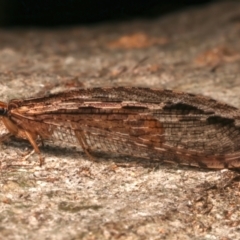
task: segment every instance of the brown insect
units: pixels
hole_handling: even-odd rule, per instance
[[[40,157],[40,165],[43,161],[37,142],[47,140],[65,142],[71,144],[80,144],[85,153],[91,157],[91,151],[98,151],[109,152],[143,158],[147,161],[168,162],[173,162],[186,165],[208,168],[240,168],[240,111],[236,108],[206,97],[166,90],[156,90],[152,89],[116,87],[117,88],[103,88],[81,89],[59,93],[40,98],[32,98],[24,100],[12,100],[7,104],[0,101],[0,114],[3,122],[9,132],[6,136],[2,136],[2,140],[11,135],[28,140]]]

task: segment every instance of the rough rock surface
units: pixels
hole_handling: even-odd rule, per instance
[[[127,157],[115,158],[107,155],[99,158],[99,162],[90,162],[80,148],[50,145],[40,148],[45,158],[45,166],[39,167],[38,156],[33,154],[23,161],[24,156],[31,151],[31,146],[26,142],[10,139],[0,146],[0,161],[1,165],[0,184],[0,230],[1,239],[171,239],[240,239],[240,209],[239,174],[228,170],[210,171],[173,165],[167,166],[151,166],[147,168],[133,164],[129,165]],[[240,108],[240,41],[240,3],[229,1],[186,10],[153,20],[138,20],[130,22],[96,25],[90,27],[83,26],[61,29],[0,29],[0,100],[5,101],[14,98],[21,98],[46,94],[76,87],[115,86],[139,86],[157,88],[167,88],[210,96]],[[3,125],[0,130],[4,132]]]

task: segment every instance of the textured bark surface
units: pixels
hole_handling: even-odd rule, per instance
[[[239,183],[239,174],[228,170],[210,171],[173,165],[151,165],[145,167],[129,161],[128,157],[116,158],[99,154],[96,162],[89,161],[80,148],[69,147],[63,144],[59,147],[51,144],[41,147],[46,163],[40,168],[37,154],[28,154],[33,149],[27,142],[10,139],[0,146],[1,176],[0,180],[1,238],[10,239],[196,239],[239,239],[240,212]],[[240,108],[239,92],[240,56],[240,4],[236,2],[225,2],[183,11],[154,20],[148,21],[141,20],[125,23],[105,24],[88,27],[81,26],[63,29],[22,29],[0,30],[0,100],[4,102],[14,98],[23,98],[47,94],[78,87],[101,87],[132,86],[158,88],[166,88],[205,95]],[[6,130],[1,124],[0,130],[3,135]]]

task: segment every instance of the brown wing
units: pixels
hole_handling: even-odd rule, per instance
[[[171,97],[172,91],[160,91],[140,89],[127,89],[123,91],[113,88],[98,91],[94,89],[86,90],[80,93],[76,91],[62,95],[54,95],[42,101],[34,100],[29,100],[22,102],[20,107],[12,110],[11,118],[18,126],[25,127],[27,131],[32,131],[43,139],[61,140],[67,142],[76,142],[76,136],[81,138],[89,150],[97,150],[147,158],[151,160],[168,161],[197,166],[216,168],[230,167],[228,168],[240,167],[240,131],[238,126],[239,112],[234,108],[225,104],[222,104],[210,99],[206,99],[189,94],[181,94],[177,97]],[[188,104],[191,99],[194,104]],[[158,102],[163,98],[164,102]]]

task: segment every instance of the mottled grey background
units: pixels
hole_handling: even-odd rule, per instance
[[[1,171],[0,176],[0,231],[1,239],[197,239],[240,239],[240,211],[239,174],[228,170],[211,171],[175,166],[150,166],[146,168],[133,164],[129,165],[127,156],[120,158],[120,166],[112,156],[100,156],[97,162],[91,162],[80,149],[64,145],[60,148],[50,144],[41,149],[45,159],[45,165],[39,168],[38,155],[32,154],[24,162],[23,157],[31,151],[31,146],[26,142],[11,139],[0,146]],[[119,23],[104,23],[96,25],[49,29],[20,28],[0,29],[0,98],[3,102],[13,98],[21,98],[40,95],[76,87],[137,86],[156,88],[167,88],[206,95],[240,108],[240,3],[228,1],[179,11],[154,20],[137,20]],[[5,131],[2,125],[0,131]]]

